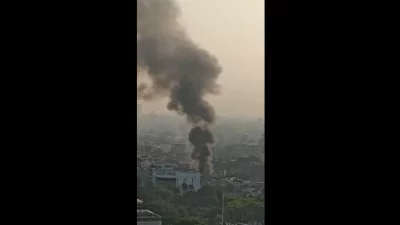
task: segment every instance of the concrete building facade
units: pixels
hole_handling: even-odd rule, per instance
[[[182,185],[186,184],[187,185],[192,185],[195,192],[196,191],[202,188],[202,183],[201,174],[198,172],[187,170],[187,171],[168,169],[153,169],[152,175],[152,179],[153,185],[156,185],[163,182],[175,185],[178,188],[182,190]]]

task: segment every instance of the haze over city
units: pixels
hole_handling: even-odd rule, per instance
[[[265,208],[264,157],[265,149],[264,126],[264,47],[263,0],[137,0],[137,72],[138,84],[137,89],[138,101],[137,126],[137,224],[144,225],[151,223],[157,225],[265,225]]]
[[[264,117],[264,1],[260,0],[245,1],[241,0],[204,0],[200,1],[192,0],[178,0],[181,10],[181,16],[180,21],[182,25],[187,31],[192,40],[202,48],[206,49],[211,54],[216,56],[223,69],[217,81],[221,86],[221,93],[214,96],[210,95],[205,97],[213,106],[218,115],[223,116],[240,116],[262,118]],[[158,114],[176,114],[176,112],[169,111],[166,107],[169,98],[164,98],[153,101],[144,102],[138,99],[138,103],[142,105],[142,112],[147,113],[154,112]]]

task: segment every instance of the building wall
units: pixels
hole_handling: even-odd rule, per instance
[[[157,180],[170,179],[176,180],[176,172],[172,169],[154,169],[154,167],[151,171],[152,181],[153,185],[157,185]],[[172,183],[174,183],[173,181]]]
[[[174,179],[176,187],[181,188],[183,183],[187,182],[185,183],[188,185],[192,184],[195,190],[196,191],[200,189],[202,187],[201,182],[201,174],[197,172],[191,172],[179,171],[168,169],[163,169],[165,170],[159,169],[153,169],[152,172],[152,181],[154,185],[157,185],[157,178],[160,179]]]
[[[178,172],[176,175],[176,186],[180,188],[185,181],[187,185],[193,184],[195,191],[199,190],[201,187],[201,174],[196,172]]]

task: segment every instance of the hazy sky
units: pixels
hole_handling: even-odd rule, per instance
[[[235,116],[240,116],[263,117],[264,113],[264,0],[178,0],[182,13],[181,22],[195,43],[207,50],[218,58],[223,70],[218,82],[222,87],[222,94],[215,96],[210,96],[206,98],[214,107],[218,115]],[[163,113],[167,112],[166,105],[167,99],[154,102],[141,102],[144,113],[154,111],[158,113]]]

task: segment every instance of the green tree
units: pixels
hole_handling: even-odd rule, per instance
[[[232,198],[228,198],[227,200],[226,211],[226,215],[227,221],[237,222],[241,222],[242,217],[244,221],[256,221],[260,222],[264,220],[264,203],[254,198],[248,198],[234,197]]]
[[[188,190],[193,192],[194,190],[194,186],[191,184],[188,185]]]
[[[204,218],[206,218],[208,220],[209,224],[218,224],[221,220],[220,216],[221,212],[221,207],[212,207],[214,208],[209,208],[209,209],[206,214],[205,212]]]
[[[179,205],[176,207],[180,216],[188,216],[188,212],[187,208],[183,207],[185,206],[180,205],[179,207]]]
[[[234,186],[232,184],[228,183],[229,184],[226,184],[224,188],[224,192],[232,193],[234,190]]]
[[[172,217],[179,217],[179,213],[177,209],[174,205],[169,202],[161,200],[158,200],[154,201],[147,203],[144,204],[144,208],[146,208],[151,211],[163,217],[165,216]]]
[[[186,192],[182,194],[174,185],[167,186],[159,186],[137,189],[137,197],[144,201],[143,207],[163,217],[163,224],[168,225],[177,225],[196,224],[201,225],[205,224],[210,225],[219,225],[221,218],[221,210],[222,194],[224,190],[218,187],[207,185],[196,192]],[[226,209],[224,215],[226,221],[237,222],[241,222],[243,212],[243,221],[264,221],[264,208],[263,199],[235,197],[233,198],[230,197],[225,199]]]
[[[202,187],[196,194],[197,199],[196,200],[198,203],[200,205],[209,207],[218,206],[220,205],[221,199],[222,194],[220,190],[219,190],[215,187],[210,185],[206,185]]]
[[[154,189],[155,193],[155,194],[157,197],[162,199],[163,200],[168,201],[172,199],[174,195],[172,191],[164,188],[158,187]]]
[[[185,183],[183,183],[182,186],[182,190],[186,192],[188,189],[188,185]]]

